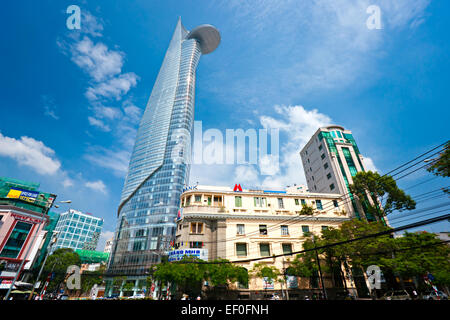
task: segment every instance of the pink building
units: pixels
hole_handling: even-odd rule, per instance
[[[30,268],[43,242],[43,237],[46,232],[42,232],[49,219],[46,214],[9,205],[0,205],[0,289],[8,289],[17,272],[21,272]],[[22,270],[18,270],[23,259],[25,259],[25,263]]]

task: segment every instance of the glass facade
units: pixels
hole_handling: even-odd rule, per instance
[[[207,28],[211,31],[212,27],[199,27],[190,32],[186,30],[179,19],[165,56],[138,129],[136,139],[123,189],[118,212],[118,220],[112,252],[107,271],[108,275],[145,276],[151,265],[159,263],[162,256],[166,254],[175,236],[176,226],[175,220],[177,216],[182,190],[188,184],[189,164],[194,116],[195,71],[202,53],[209,53],[214,49],[204,41],[198,39]]]
[[[70,248],[74,250],[96,250],[97,245],[103,224],[103,219],[85,214],[79,211],[70,209],[69,211],[61,214],[55,229],[55,231],[59,232],[56,243],[52,247],[52,252],[60,248]]]
[[[32,226],[32,224],[19,221],[15,226],[8,240],[0,253],[0,256],[4,257],[13,258],[17,258],[22,248],[23,244],[24,244]]]

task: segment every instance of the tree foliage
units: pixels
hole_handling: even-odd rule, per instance
[[[446,177],[450,177],[450,141],[448,141],[445,146],[444,150],[440,154],[436,161],[433,161],[429,167],[426,169],[430,172],[438,176]]]
[[[238,281],[242,284],[248,284],[248,273],[246,269],[237,265],[232,264],[227,260],[216,260],[209,263],[202,263],[205,261],[192,257],[185,256],[182,260],[171,262],[164,262],[153,267],[152,274],[152,279],[160,281],[162,283],[167,283],[176,284],[181,291],[186,292],[199,291],[203,281],[209,281],[212,286],[228,286],[230,283]]]
[[[327,268],[321,268],[325,273],[335,266],[346,264],[366,270],[369,265],[378,265],[385,273],[396,274],[406,277],[418,276],[420,278],[430,273],[435,277],[435,283],[450,285],[450,247],[439,240],[435,234],[424,232],[405,233],[401,236],[394,237],[389,234],[350,242],[332,247],[319,248],[328,245],[391,230],[381,222],[369,222],[356,219],[342,223],[338,228],[331,228],[322,231],[321,236],[316,238],[316,246],[321,260],[326,261]],[[297,276],[311,277],[317,270],[317,261],[313,250],[298,255],[291,263],[290,268],[294,269]],[[314,249],[314,244],[309,238],[303,245],[304,249]]]
[[[43,271],[45,275],[53,273],[53,278],[49,283],[47,291],[50,292],[55,290],[63,282],[66,275],[67,269],[69,266],[74,265],[81,266],[81,261],[79,255],[71,249],[67,248],[61,248],[56,250],[49,256],[47,260]]]
[[[353,178],[353,184],[349,185],[350,190],[357,198],[363,206],[366,206],[368,212],[380,218],[394,211],[410,210],[415,209],[416,204],[414,200],[402,190],[397,185],[396,181],[389,175],[380,176],[377,172],[368,171],[366,172],[358,172]]]

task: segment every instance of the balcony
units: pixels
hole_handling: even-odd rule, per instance
[[[184,214],[191,213],[225,213],[229,212],[224,207],[220,206],[216,206],[198,205],[191,205],[183,207],[183,212]]]

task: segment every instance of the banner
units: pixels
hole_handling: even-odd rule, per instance
[[[39,192],[16,188],[11,188],[6,197],[9,198],[21,199],[22,200],[33,203],[35,201],[39,194]]]
[[[176,250],[169,252],[168,256],[168,260],[169,262],[173,261],[177,261],[181,260],[185,256],[193,256],[202,260],[207,261],[208,259],[208,249],[178,249],[180,250]]]

